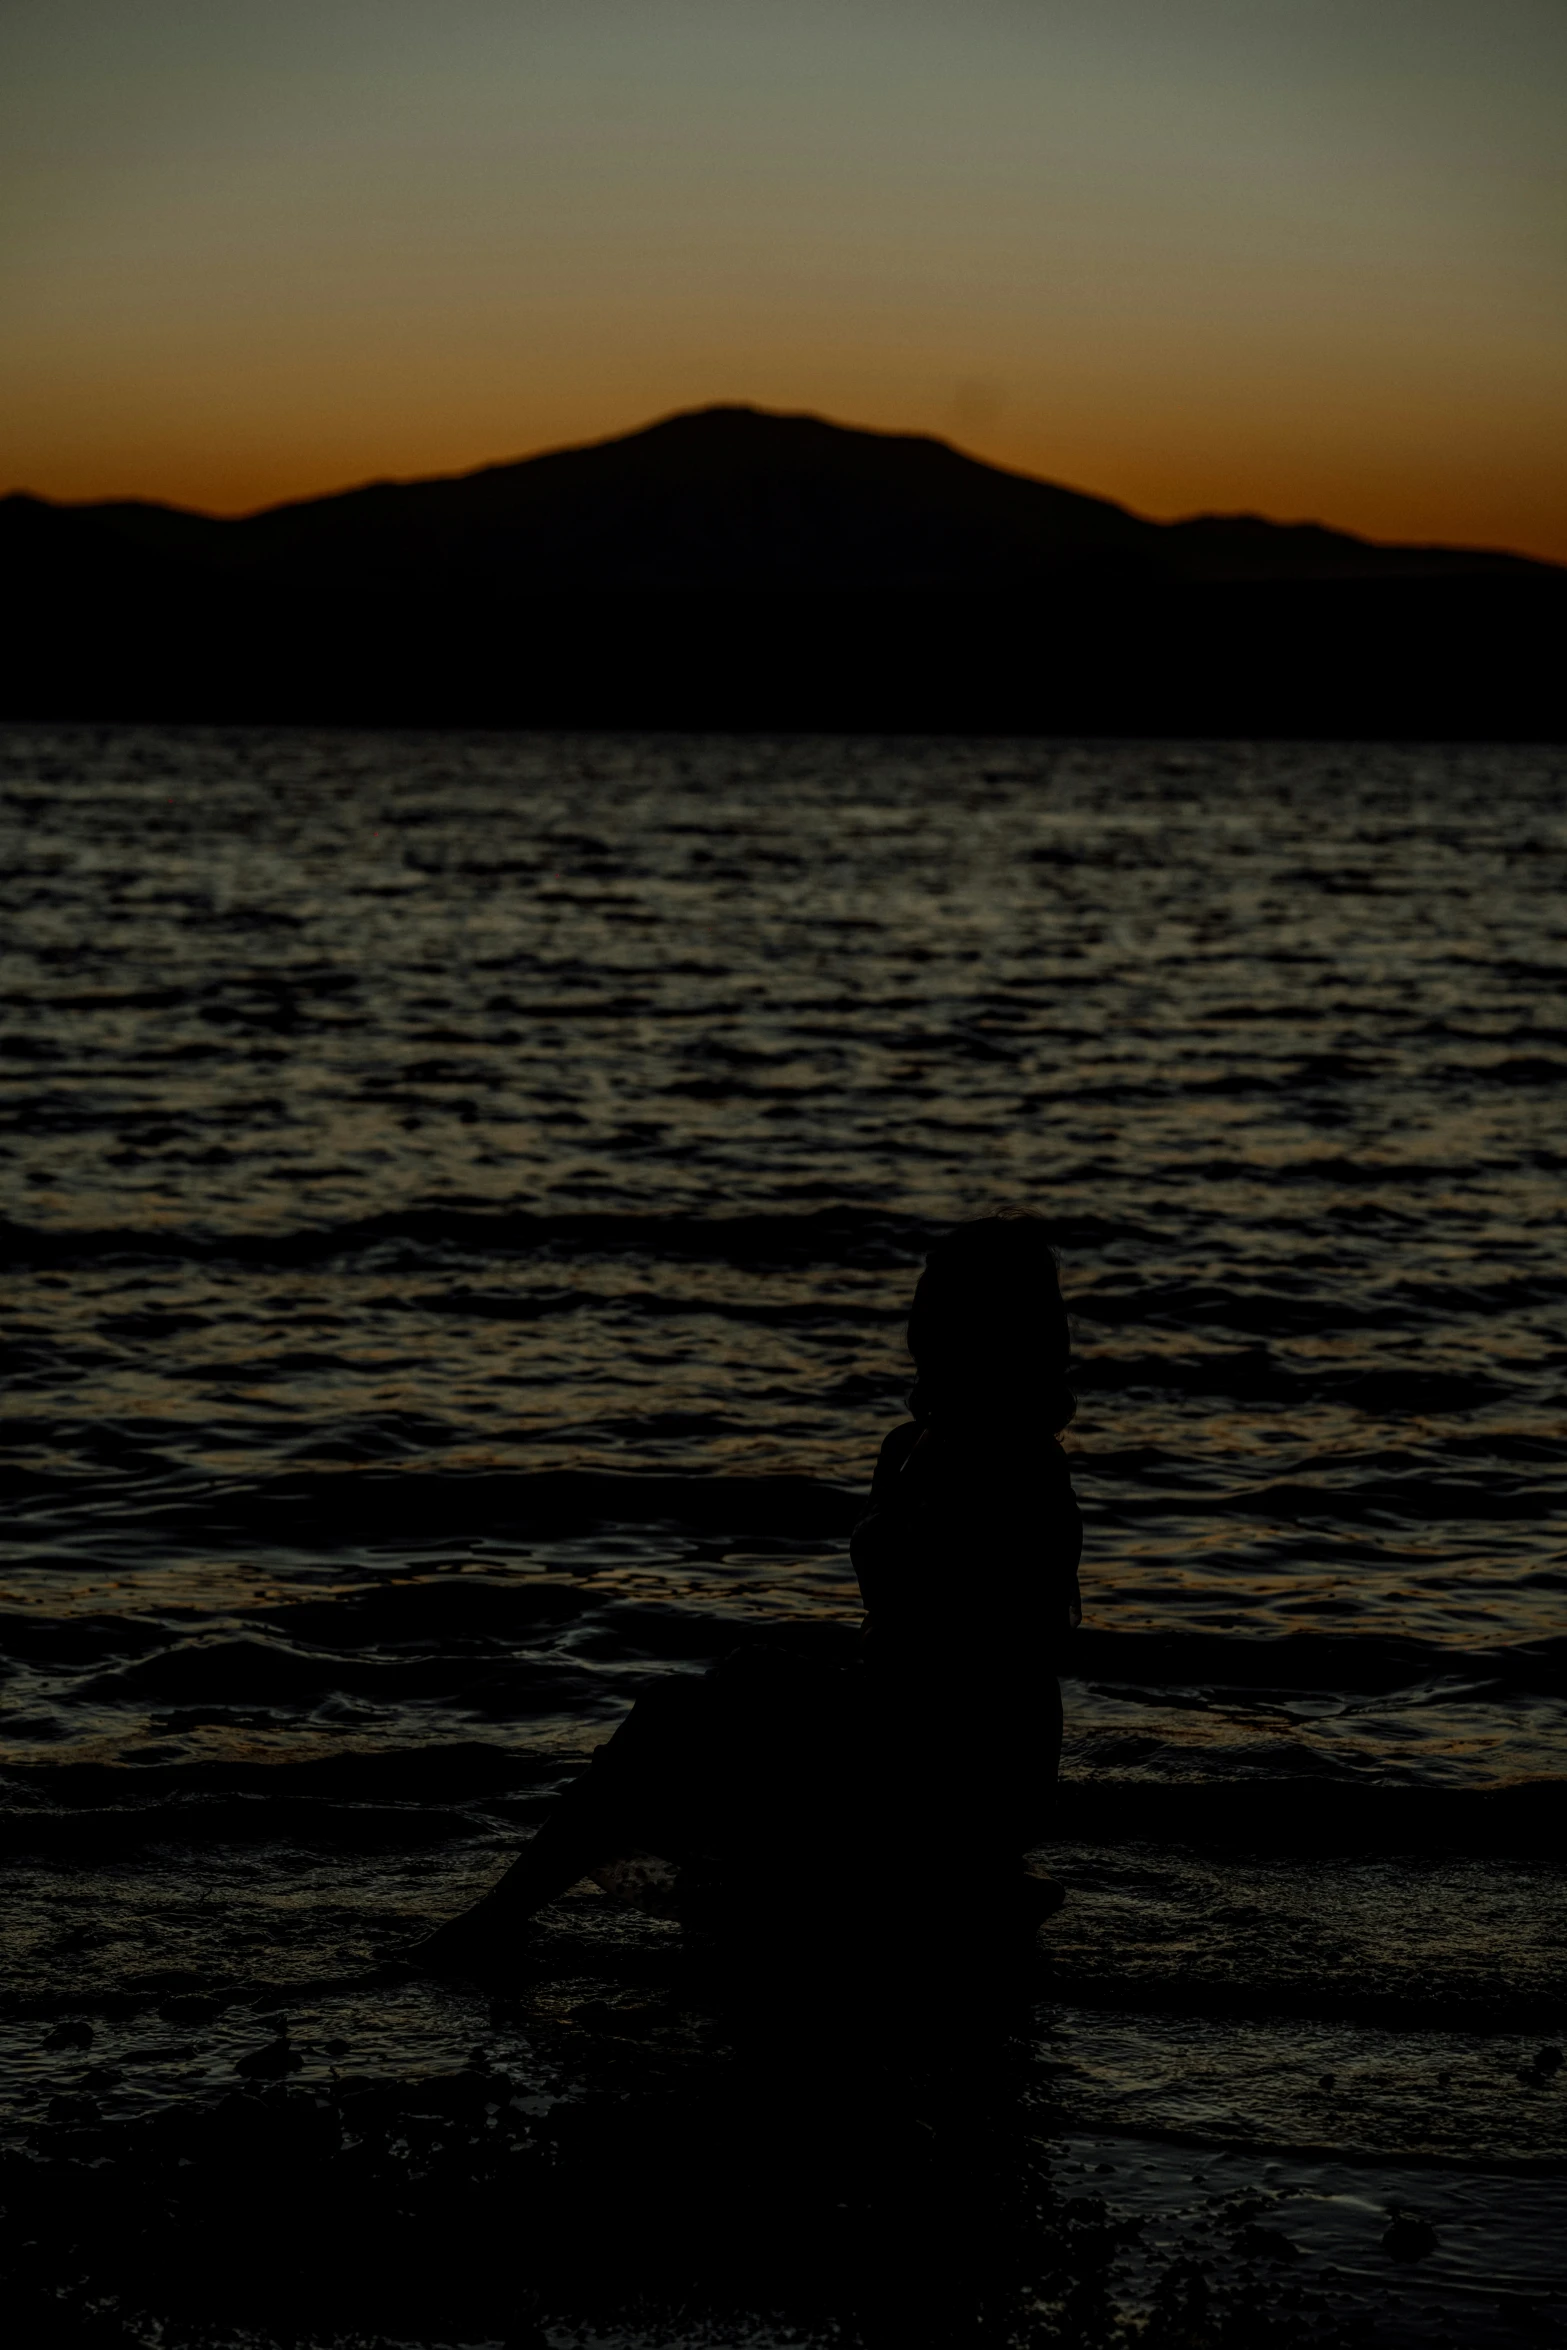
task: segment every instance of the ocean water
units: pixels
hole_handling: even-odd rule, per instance
[[[478,2035],[544,2111],[578,2058],[538,2052],[631,1945],[657,1956],[674,1930],[585,1892],[560,1907],[570,1983],[501,2021],[437,1986],[367,1991],[362,1970],[480,1889],[555,1785],[657,1673],[695,1670],[758,1626],[833,1648],[859,1619],[844,1537],[909,1379],[901,1326],[924,1247],[952,1219],[1021,1200],[1051,1221],[1073,1322],[1080,1408],[1067,1442],[1088,1528],[1054,1870],[1069,1884],[1036,2040],[1052,2127],[1296,2163],[1558,2164],[1560,2079],[1538,2048],[1563,2033],[1564,1424],[1567,1420],[1567,754],[1537,747],[414,735],[12,726],[0,735],[8,1506],[0,1744],[17,1928],[1,2038],[11,2142],[30,2148],[226,2096],[261,2015],[288,2006],[303,2088],[367,2066],[378,2079],[446,2078]],[[984,1644],[979,1574],[953,1588],[953,1638]],[[96,2018],[94,2051],[41,2044],[60,2019]],[[1544,2292],[1538,2229],[1513,2262]]]

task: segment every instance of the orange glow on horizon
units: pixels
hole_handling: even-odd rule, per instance
[[[1380,541],[1495,547],[1567,564],[1567,465],[1545,495],[1535,469],[1437,463],[1415,451],[1400,464],[1354,446],[1282,459],[1262,432],[1248,449],[1223,432],[1188,432],[1179,447],[1160,449],[1080,420],[1056,428],[1023,418],[965,425],[962,387],[941,412],[924,416],[891,408],[836,413],[820,402],[753,399],[728,391],[634,414],[604,417],[592,396],[582,398],[583,425],[543,423],[533,438],[495,428],[488,443],[459,419],[446,431],[428,417],[406,434],[366,434],[357,450],[348,432],[324,434],[318,451],[304,437],[290,448],[201,446],[192,435],[162,446],[153,434],[122,452],[61,451],[32,474],[4,485],[70,503],[138,497],[229,517],[340,491],[368,481],[456,474],[633,432],[682,406],[705,407],[720,400],[813,413],[875,431],[928,433],[985,462],[1115,501],[1153,520],[1172,520],[1199,513],[1261,513],[1276,521],[1311,521]]]
[[[1567,95],[1567,19],[1538,0],[1429,0],[1379,11],[1238,10],[1231,0],[972,0],[766,10],[755,0],[674,0],[652,13],[623,0],[278,0],[264,13],[231,1],[17,0],[0,35],[0,181],[9,203],[0,392],[7,423],[1,484],[71,501],[140,496],[230,514],[384,478],[456,472],[629,431],[678,410],[731,401],[945,438],[983,459],[1119,501],[1152,518],[1246,510],[1398,540],[1497,546],[1567,562],[1567,272],[1559,226],[1559,123]]]

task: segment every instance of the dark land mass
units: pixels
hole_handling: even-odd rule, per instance
[[[988,466],[930,438],[856,431],[807,417],[716,407],[678,416],[623,438],[447,479],[371,485],[229,521],[140,501],[66,507],[19,493],[0,501],[0,541],[8,598],[0,713],[17,718],[243,722],[1552,738],[1567,732],[1567,569],[1493,551],[1382,545],[1319,527],[1235,516],[1153,524],[1114,504]]]

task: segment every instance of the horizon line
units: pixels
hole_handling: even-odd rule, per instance
[[[218,524],[240,524],[378,489],[400,489],[473,480],[547,460],[612,447],[688,420],[726,414],[818,425],[832,432],[889,442],[919,443],[938,448],[989,473],[1109,506],[1154,530],[1173,530],[1201,522],[1257,523],[1280,531],[1317,531],[1370,548],[1499,556],[1545,569],[1567,570],[1567,562],[1492,543],[1446,539],[1383,539],[1309,515],[1284,519],[1257,509],[1200,509],[1163,520],[1144,514],[1119,498],[978,455],[941,433],[852,424],[812,409],[774,409],[753,401],[717,400],[667,411],[643,423],[579,441],[554,443],[518,454],[436,472],[375,475],[230,513],[145,495],[77,499],[57,498],[19,484],[0,492],[0,504],[19,498],[65,511],[90,512],[137,506]]]

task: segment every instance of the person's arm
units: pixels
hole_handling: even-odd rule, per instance
[[[879,1593],[884,1601],[898,1553],[905,1539],[899,1480],[920,1434],[912,1422],[892,1430],[882,1444],[873,1476],[868,1508],[851,1533],[850,1554],[867,1611],[874,1612]]]

